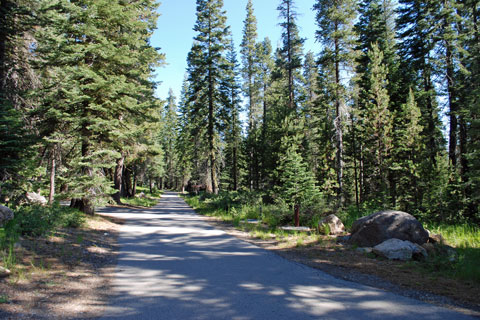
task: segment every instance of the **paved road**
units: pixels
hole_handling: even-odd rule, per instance
[[[103,319],[242,319],[423,319],[472,319],[464,315],[369,287],[336,279],[320,271],[288,261],[272,253],[240,240],[212,227],[195,214],[177,194],[166,192],[158,205],[148,210],[139,211],[104,209],[105,213],[126,219],[127,223],[122,226],[120,240],[121,249],[113,287],[113,297]]]

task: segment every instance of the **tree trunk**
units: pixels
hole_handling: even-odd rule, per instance
[[[137,181],[137,171],[135,167],[134,167],[132,172],[133,174],[133,183],[132,188],[131,197],[135,197],[136,193]]]
[[[85,213],[90,215],[94,215],[94,206],[88,196],[84,195],[81,199],[72,199],[70,206],[76,208]],[[87,124],[84,124],[81,130],[83,138],[81,149],[81,154],[83,158],[87,157],[90,152],[90,142],[89,140],[91,135],[89,130]],[[92,168],[83,165],[82,170],[82,174],[91,177],[93,176]],[[85,190],[88,193],[93,191],[91,190]]]
[[[50,186],[49,199],[48,201],[50,205],[52,204],[54,199],[55,193],[55,184],[56,164],[56,158],[55,160],[56,155],[54,149],[56,148],[53,148],[50,156],[51,157],[50,162]]]
[[[358,180],[358,176],[357,159],[358,153],[357,155],[356,139],[356,135],[355,124],[352,116],[351,122],[352,124],[352,137],[353,151],[354,169],[354,173],[355,193],[355,201],[357,210],[359,210],[359,199]]]
[[[337,179],[338,186],[338,190],[337,195],[339,202],[339,206],[342,207],[345,201],[344,197],[343,186],[343,169],[344,165],[343,160],[343,135],[341,113],[340,106],[340,88],[341,84],[340,77],[340,67],[338,59],[339,57],[339,44],[337,39],[335,39],[335,87],[336,95],[335,99],[336,115],[335,121],[336,141],[337,146],[336,155]],[[334,27],[337,29],[337,26]]]
[[[450,122],[449,139],[449,161],[453,169],[457,167],[457,159],[456,155],[457,145],[457,131],[458,129],[457,112],[454,89],[454,70],[452,54],[452,50],[449,42],[446,40],[446,64],[447,86],[448,95],[449,113]]]
[[[130,166],[125,166],[125,169],[123,177],[124,177],[124,183],[125,193],[126,197],[131,198],[133,195],[132,176],[132,170]]]
[[[124,157],[122,154],[122,157],[117,160],[117,162],[114,173],[114,188],[119,191],[112,195],[112,197],[117,204],[121,204],[121,196],[123,192],[123,187],[122,180],[124,164]]]

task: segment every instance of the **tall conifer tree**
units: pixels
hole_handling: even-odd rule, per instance
[[[226,14],[223,8],[223,0],[197,0],[197,18],[194,29],[197,33],[194,39],[194,43],[188,57],[188,66],[190,90],[189,96],[192,103],[192,114],[197,134],[206,126],[205,137],[206,152],[207,160],[205,168],[206,174],[205,180],[208,192],[218,193],[219,147],[219,120],[218,113],[221,106],[221,95],[219,86],[224,75],[225,60],[224,55],[228,41],[229,29],[226,25]]]
[[[328,95],[332,97],[333,107],[335,111],[334,125],[335,129],[336,153],[337,194],[340,206],[345,203],[344,184],[344,119],[347,99],[341,71],[347,72],[353,68],[352,63],[354,59],[355,35],[353,27],[353,23],[356,17],[356,1],[350,0],[328,1],[330,0],[317,0],[314,6],[314,10],[316,10],[316,20],[318,27],[316,34],[317,40],[323,44],[324,48],[320,56],[320,63],[323,72],[329,72],[324,77],[328,79],[327,88],[329,90]]]

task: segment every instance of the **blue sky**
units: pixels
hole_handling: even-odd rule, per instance
[[[166,66],[156,69],[156,81],[161,81],[156,93],[158,97],[166,99],[170,87],[178,99],[185,72],[187,55],[191,47],[195,34],[192,30],[196,20],[196,0],[162,0],[159,10],[161,15],[158,20],[157,29],[154,34],[151,42],[153,46],[161,48],[161,52],[166,54]],[[258,40],[262,40],[268,35],[275,49],[281,37],[277,7],[280,2],[279,0],[253,0],[254,11],[257,21]],[[298,22],[301,37],[306,38],[305,47],[305,52],[310,50],[318,54],[319,44],[314,42],[315,26],[314,13],[311,9],[315,0],[297,0],[296,4],[298,16]],[[227,12],[227,24],[230,25],[237,51],[242,38],[243,22],[245,20],[247,0],[224,0],[224,8]]]

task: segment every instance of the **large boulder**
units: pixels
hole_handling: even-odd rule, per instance
[[[330,235],[337,235],[342,234],[345,232],[345,228],[342,222],[336,215],[332,214],[331,214],[319,221],[319,228],[320,232],[324,233],[327,229]]]
[[[427,253],[425,249],[419,245],[411,242],[393,238],[394,239],[389,239],[374,247],[373,252],[378,255],[386,258],[392,260],[401,260],[406,261],[412,259],[412,257],[420,259],[427,257]]]
[[[3,225],[8,221],[14,218],[14,212],[6,206],[0,205],[0,225]]]
[[[46,205],[48,201],[47,200],[45,197],[37,193],[33,192],[27,192],[25,195],[29,203],[34,204]]]
[[[396,239],[405,240],[421,245],[427,242],[429,235],[420,222],[414,217],[407,213],[399,211],[388,210],[374,213],[368,216],[359,219],[352,224],[350,243],[355,244],[361,247],[373,247],[389,239],[396,238]]]

